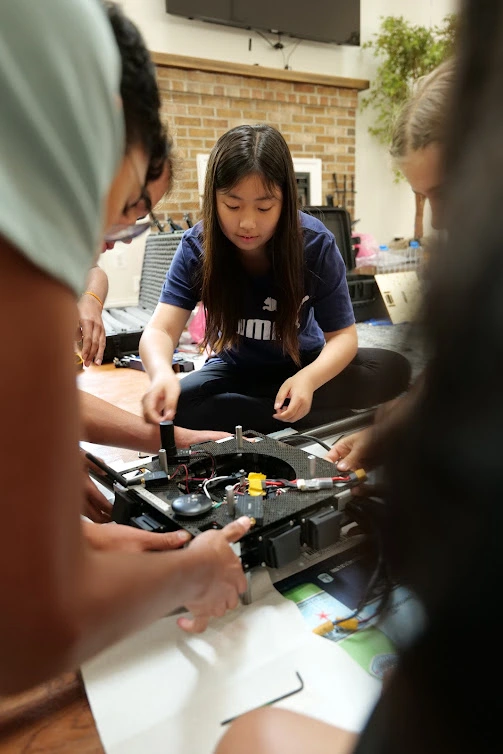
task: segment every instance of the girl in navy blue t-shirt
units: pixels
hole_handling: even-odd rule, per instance
[[[143,400],[145,419],[154,422],[175,418],[182,426],[233,431],[237,424],[266,433],[282,428],[286,423],[306,427],[335,420],[355,408],[369,407],[394,397],[407,388],[410,375],[409,361],[395,352],[378,349],[358,349],[354,315],[346,280],[346,269],[332,233],[317,219],[298,210],[297,187],[291,154],[284,139],[277,129],[267,125],[240,125],[219,138],[208,160],[203,205],[203,220],[184,234],[167,275],[157,308],[141,339],[140,353],[152,385]],[[205,309],[206,327],[203,345],[213,353],[201,369],[179,380],[172,370],[172,356],[191,312],[200,300]]]

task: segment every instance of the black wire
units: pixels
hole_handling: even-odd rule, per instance
[[[343,438],[349,433],[345,432],[336,436],[332,443],[332,448]]]
[[[281,40],[281,33],[277,34],[278,38],[278,42],[274,43],[270,40],[258,29],[254,29],[255,33],[267,42],[272,48],[281,52],[283,60],[284,67],[287,71],[289,68],[289,62],[292,55],[302,41],[302,39],[299,39],[289,45],[285,45]],[[286,50],[290,49],[292,48],[287,56],[286,54]]]
[[[287,56],[283,56],[285,69],[289,70],[289,62],[292,55],[302,41],[300,38],[299,40],[297,40],[295,44],[292,45],[293,48]]]
[[[327,450],[331,450],[331,447],[325,443],[321,440],[311,435],[302,433],[298,433],[285,438],[281,438],[281,441],[290,445],[290,441],[298,439],[298,438],[303,439],[307,439],[317,443]]]
[[[371,514],[365,508],[365,502],[350,501],[345,508],[347,512],[356,512],[355,520],[361,525],[357,518],[364,518],[370,525],[377,547],[377,562],[368,582],[363,595],[360,599],[356,608],[351,614],[342,618],[333,621],[334,627],[357,616],[367,603],[378,580],[381,578],[385,581],[385,588],[383,592],[380,596],[380,600],[375,613],[372,618],[377,616],[378,620],[383,614],[389,602],[392,587],[383,553],[383,544],[379,525],[374,522]],[[363,524],[362,528],[366,528]]]
[[[190,460],[188,464],[188,468],[192,468],[193,465],[196,464],[202,460],[201,456],[205,456],[210,458],[212,467],[211,472],[211,476],[215,475],[216,471],[216,461],[215,457],[211,452],[203,450],[191,451],[190,457],[194,460]]]
[[[255,33],[259,35],[262,38],[274,49],[275,49],[275,45],[260,31],[258,29],[254,29]]]

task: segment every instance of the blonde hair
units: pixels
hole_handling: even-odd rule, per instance
[[[449,103],[454,81],[455,69],[454,59],[450,59],[439,65],[432,73],[420,78],[411,96],[399,112],[393,130],[390,151],[392,157],[396,159],[404,158],[411,152],[423,149],[432,143],[443,143],[445,139],[446,123]]]

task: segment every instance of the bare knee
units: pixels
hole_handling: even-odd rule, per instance
[[[306,716],[279,709],[260,709],[242,716],[232,723],[215,750],[215,754],[283,754],[287,751],[291,754],[325,754],[329,751],[333,754],[349,754],[353,751],[357,738],[356,734],[327,724]]]

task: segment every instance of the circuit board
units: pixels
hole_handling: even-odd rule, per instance
[[[334,476],[337,472],[333,464],[321,458],[309,456],[304,450],[254,431],[247,431],[241,442],[234,436],[215,442],[211,441],[192,446],[188,455],[170,459],[164,477],[158,457],[146,466],[145,482],[126,487],[116,484],[113,518],[117,523],[127,524],[152,531],[172,531],[183,528],[195,536],[209,529],[220,529],[246,510],[246,502],[255,523],[241,541],[241,558],[245,570],[260,564],[278,568],[298,557],[303,547],[322,549],[337,541],[341,527],[349,521],[344,511],[346,503],[352,498],[351,489],[361,481],[353,476]],[[201,515],[183,515],[172,508],[180,496],[204,495],[212,502],[209,510]],[[235,505],[231,507],[226,490],[232,488]],[[325,486],[316,489],[319,481]]]

